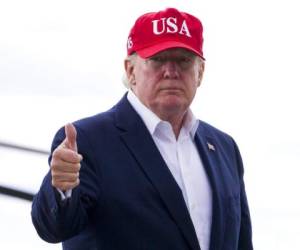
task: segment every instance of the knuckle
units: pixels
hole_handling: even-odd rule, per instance
[[[79,172],[77,172],[75,178],[76,183],[78,179],[79,181],[79,175],[80,177]]]
[[[51,167],[55,166],[56,162],[56,160],[53,156],[53,153],[52,155],[51,162],[50,163],[50,167]]]
[[[79,185],[80,184],[80,180],[78,178],[69,184],[67,189],[73,189]]]
[[[57,182],[57,180],[56,182],[53,178],[51,182],[51,183],[53,187],[60,188]]]
[[[80,172],[79,171],[81,167],[81,165],[82,164],[78,163],[77,164],[76,163],[74,167],[76,171],[76,172]]]
[[[79,185],[80,183],[80,179],[78,177],[75,183],[75,187]]]
[[[57,176],[57,172],[52,168],[51,170],[51,174],[52,178],[55,178]]]
[[[72,182],[77,182],[78,177],[79,177],[78,173],[74,173],[76,174],[73,174],[71,178],[70,178]]]
[[[52,160],[54,157],[54,159],[59,157],[60,153],[60,149],[58,148],[57,148],[53,151],[52,156]]]
[[[71,186],[72,189],[78,186],[80,182],[78,178],[72,183],[72,188]]]
[[[56,168],[58,165],[58,161],[55,159],[53,157],[50,163],[50,167],[52,168]]]
[[[52,178],[54,181],[58,181],[60,176],[60,175],[55,172],[53,173],[52,174]]]

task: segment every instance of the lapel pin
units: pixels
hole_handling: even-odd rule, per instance
[[[215,151],[215,149],[214,145],[210,144],[212,143],[207,142],[208,149],[214,151]]]

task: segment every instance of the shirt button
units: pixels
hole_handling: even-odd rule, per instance
[[[195,210],[196,206],[196,204],[192,204],[191,207],[192,210]]]

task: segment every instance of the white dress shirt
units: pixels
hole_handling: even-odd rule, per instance
[[[202,250],[208,250],[210,243],[212,208],[212,197],[210,184],[202,162],[194,141],[194,137],[199,124],[199,120],[196,120],[190,109],[185,116],[184,121],[177,140],[173,131],[170,123],[162,120],[143,104],[135,95],[132,91],[129,91],[127,96],[128,100],[144,122],[152,137],[164,160],[169,169],[181,190],[196,232],[199,243]]]

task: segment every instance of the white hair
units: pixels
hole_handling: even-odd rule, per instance
[[[131,89],[131,83],[130,83],[126,73],[125,71],[122,77],[122,81],[124,85],[127,89]],[[132,64],[136,63],[135,62],[135,60],[137,55],[138,54],[134,53],[130,55],[125,58],[125,62],[126,60],[128,61]]]

